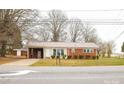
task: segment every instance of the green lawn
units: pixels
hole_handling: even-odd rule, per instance
[[[101,58],[98,60],[90,60],[86,59],[88,60],[84,59],[61,59],[61,60],[60,64],[58,64],[56,65],[56,60],[54,59],[42,59],[39,61],[31,65],[31,66],[113,66],[120,65],[124,65],[124,59],[122,58]]]

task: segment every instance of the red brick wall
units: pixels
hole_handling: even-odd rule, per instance
[[[90,57],[94,56],[98,56],[96,54],[96,48],[95,50],[94,48],[92,53],[85,53],[83,48],[79,48],[75,49],[75,52],[71,51],[74,49],[67,49],[67,55],[70,56],[75,56],[73,55],[80,56],[92,56]]]

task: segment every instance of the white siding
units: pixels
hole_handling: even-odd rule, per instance
[[[17,50],[17,56],[21,56],[21,50]]]
[[[53,53],[52,48],[44,48],[44,57],[51,57],[51,56]]]
[[[67,49],[65,47],[64,51],[64,55],[67,55]]]

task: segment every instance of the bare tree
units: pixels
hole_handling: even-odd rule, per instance
[[[64,30],[66,26],[67,16],[64,14],[65,13],[60,10],[51,10],[48,14],[48,19],[44,20],[43,19],[43,23],[45,21],[45,26],[46,24],[48,29],[52,34],[51,42],[52,41],[56,41],[54,42],[59,41],[61,40],[61,38],[60,36],[63,36],[61,35]]]
[[[107,53],[106,42],[102,42],[102,41],[98,44],[99,46],[99,51],[101,56],[104,57],[105,57],[106,51]]]
[[[82,32],[84,42],[92,42],[97,43],[98,37],[96,33],[96,29],[94,28],[90,25],[86,23],[85,22],[83,29],[83,34]]]
[[[41,27],[37,27],[39,28],[37,32],[36,31],[37,36],[37,40],[41,41],[45,41],[45,42],[50,40],[50,32],[48,30],[46,25],[41,26],[43,25],[39,26]]]
[[[35,40],[35,36],[34,38],[35,33],[37,30],[33,28],[31,28],[26,31],[22,32],[22,41],[26,42],[27,44],[28,41]]]
[[[114,41],[108,41],[106,44],[107,52],[108,58],[110,58],[112,53],[112,51],[115,47]]]
[[[81,41],[82,37],[81,35],[83,30],[83,24],[81,20],[79,19],[72,19],[68,22],[70,23],[69,26],[69,33],[71,41],[72,42],[77,42],[78,40]]]
[[[114,41],[110,40],[112,41],[103,42],[99,43],[99,47],[100,53],[102,56],[102,57],[106,57],[105,56],[107,53],[107,57],[110,58],[113,50],[114,50],[115,46]]]
[[[1,56],[5,56],[5,52],[2,51],[6,51],[6,46],[9,47],[10,47],[11,44],[12,46],[12,47],[19,48],[21,47],[21,31],[24,31],[25,27],[26,29],[28,25],[26,24],[29,24],[29,19],[33,20],[31,19],[33,18],[30,18],[29,14],[33,12],[33,10],[27,9],[28,10],[20,9],[0,9],[0,41],[1,47],[2,53],[1,51]],[[10,42],[11,40],[11,43]]]
[[[23,33],[23,40],[25,40],[25,42],[32,41],[30,40],[41,41],[50,41],[51,36],[49,31],[47,29],[46,25],[41,25],[37,24],[37,25],[30,29],[29,29]]]

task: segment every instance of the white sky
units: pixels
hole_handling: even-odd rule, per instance
[[[124,16],[124,10],[123,12],[117,11],[113,12],[93,12],[89,11],[89,12],[76,11],[77,10],[101,10],[118,9],[124,9],[124,4],[123,0],[60,0],[29,0],[13,0],[13,2],[10,0],[2,0],[2,3],[0,3],[0,7],[3,8],[16,8],[20,9],[21,8],[25,9],[29,8],[34,9],[47,10],[58,9],[65,10],[69,18],[73,17],[77,17],[81,19],[113,19],[117,19],[122,20]],[[122,25],[94,25],[94,26],[97,30],[98,35],[104,40],[111,40],[115,38],[119,33],[124,30],[124,26]],[[124,33],[116,42],[117,46],[116,47],[116,52],[120,52],[120,50],[122,43],[124,40]],[[76,10],[74,11],[72,10]],[[13,4],[10,4],[11,3]],[[72,11],[69,11],[70,10]]]

